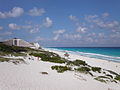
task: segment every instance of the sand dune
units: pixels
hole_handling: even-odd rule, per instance
[[[24,60],[28,63],[26,64],[22,64],[14,65],[13,63],[3,62],[0,63],[0,90],[120,90],[120,83],[102,83],[93,79],[90,75],[87,75],[69,71],[62,73],[58,73],[50,68],[52,67],[50,66],[57,65],[65,65],[63,64],[57,64],[48,62],[38,61],[37,58],[33,57],[34,60],[28,60],[29,56]],[[106,69],[108,69],[118,72],[116,73],[120,73],[120,63],[113,62],[109,62],[104,60],[97,60],[93,58],[84,57],[71,54],[73,55],[70,55],[71,60],[76,59],[81,59],[86,60],[87,63],[94,66],[100,66]],[[54,51],[55,52],[62,56],[63,56],[63,54],[62,52]],[[41,72],[45,72],[49,73],[47,75],[41,74]],[[117,64],[117,68],[116,66]]]

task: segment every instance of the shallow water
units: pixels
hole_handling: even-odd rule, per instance
[[[95,58],[107,60],[110,60],[120,62],[120,48],[118,47],[53,47],[48,49],[52,49],[62,51],[67,51],[67,52],[76,54],[85,56]]]

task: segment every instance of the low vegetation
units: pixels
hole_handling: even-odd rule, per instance
[[[107,74],[105,75],[113,79],[113,76],[109,74]]]
[[[84,66],[88,64],[84,61],[80,60],[76,59],[78,60],[73,61],[69,61],[68,60],[67,65],[73,65],[78,66],[83,65]]]
[[[6,58],[0,57],[0,62],[11,62],[17,65],[17,64],[24,63],[25,64],[26,63],[23,59],[19,58],[16,59],[12,58]]]
[[[101,68],[99,67],[93,67],[91,68],[93,72],[99,72],[100,73],[101,72]]]
[[[62,58],[57,54],[50,52],[43,52],[41,53],[33,53],[29,54],[32,55],[36,57],[40,57],[42,61],[47,61],[55,63],[65,63],[65,60],[67,59]]]
[[[52,70],[57,70],[58,73],[62,73],[68,70],[71,70],[71,67],[63,66],[52,66],[52,68],[51,66]]]
[[[90,69],[89,67],[80,67],[76,69],[75,70],[79,72],[86,73],[86,74],[89,73]]]
[[[116,80],[120,81],[120,75],[118,75],[115,77],[115,81]]]
[[[117,73],[110,70],[107,70],[108,72],[114,75],[119,75]]]
[[[95,79],[96,80],[107,83],[108,82],[113,82],[117,83],[118,82],[114,79],[108,76],[99,76],[93,79]]]
[[[97,77],[98,78],[94,78],[95,80],[106,83],[106,80],[102,79]]]
[[[10,46],[0,43],[0,56],[10,55],[8,54],[12,55],[17,56],[25,56],[27,54],[23,53],[21,52],[28,52],[35,51],[39,51],[37,50],[25,47],[11,46]]]
[[[7,62],[11,59],[7,58],[0,57],[0,62]]]

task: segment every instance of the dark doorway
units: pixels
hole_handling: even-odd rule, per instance
[[[14,45],[17,46],[17,40],[14,40]]]

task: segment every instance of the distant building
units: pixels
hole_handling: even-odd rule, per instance
[[[3,41],[2,43],[6,45],[13,46],[26,47],[37,49],[41,46],[37,43],[30,43],[21,39],[15,38],[14,39]]]

